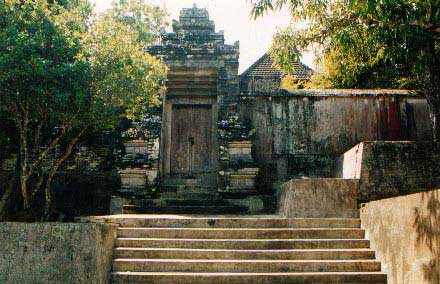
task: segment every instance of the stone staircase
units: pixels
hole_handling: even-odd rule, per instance
[[[150,200],[133,200],[133,204],[123,206],[122,214],[220,214],[227,212],[230,214],[247,214],[249,209],[245,206],[242,206],[231,204],[216,192],[201,191],[193,191],[188,190],[180,192],[172,192],[162,193],[160,199]]]
[[[360,227],[360,219],[316,218],[281,218],[268,216],[238,217],[193,217],[162,215],[121,215],[112,217],[111,221],[119,224],[117,243],[114,253],[112,283],[230,283],[245,284],[282,283],[387,283],[386,274],[382,273],[380,262],[375,259],[375,252],[369,248],[369,241],[365,239],[365,232]]]
[[[234,204],[225,199],[218,191],[216,181],[210,182],[209,179],[190,179],[178,178],[166,180],[161,189],[159,196],[154,199],[133,198],[129,204],[122,205],[122,213],[127,214],[207,214],[211,215],[228,213],[229,214],[248,214],[248,207]]]

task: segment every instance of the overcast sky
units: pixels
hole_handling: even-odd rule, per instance
[[[255,20],[250,18],[250,14],[251,6],[247,0],[147,0],[147,2],[154,4],[166,9],[170,15],[170,19],[178,19],[181,8],[190,8],[195,4],[201,8],[207,8],[211,19],[215,21],[217,31],[224,30],[227,43],[231,44],[238,40],[240,41],[240,74],[268,50],[273,35],[278,28],[288,26],[290,18],[288,11],[284,10],[276,13],[271,13],[261,19]],[[112,0],[92,0],[95,4],[95,11],[100,12],[110,7]],[[313,59],[311,55],[307,55],[303,57],[303,62],[313,68]]]

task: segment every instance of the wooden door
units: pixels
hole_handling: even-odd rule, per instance
[[[172,110],[171,145],[171,174],[187,175],[205,173],[211,172],[213,163],[212,158],[212,105],[173,105]]]

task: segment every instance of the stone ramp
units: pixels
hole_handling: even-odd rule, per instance
[[[112,279],[113,283],[244,283],[387,283],[387,275],[381,272],[380,262],[376,260],[374,251],[370,249],[369,241],[365,239],[365,233],[360,227],[360,220],[355,218],[281,218],[273,216],[187,216],[165,215],[120,215],[105,218],[106,222],[118,223],[120,226],[114,252]]]

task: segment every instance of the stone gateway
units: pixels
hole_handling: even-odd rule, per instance
[[[209,19],[208,10],[195,7],[181,10],[179,21],[173,21],[173,32],[163,35],[162,44],[150,47],[149,53],[163,59],[169,69],[168,79],[166,83],[167,92],[163,99],[163,117],[159,176],[162,189],[174,191],[182,186],[189,186],[210,187],[216,191],[218,184],[217,180],[218,170],[218,132],[219,102],[225,107],[238,97],[238,65],[239,49],[238,42],[234,45],[227,45],[222,31],[216,33],[214,22]]]
[[[217,187],[218,159],[217,124],[218,111],[217,94],[217,73],[215,69],[203,69],[187,68],[185,69],[171,69],[168,81],[168,91],[163,101],[164,107],[161,145],[163,149],[160,156],[160,176],[162,184],[167,188],[180,184],[186,185],[188,180],[199,180],[199,185]]]

